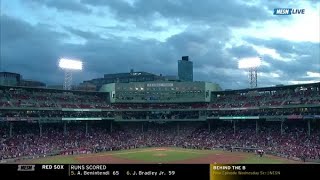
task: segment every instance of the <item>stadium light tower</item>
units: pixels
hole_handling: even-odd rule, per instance
[[[62,59],[59,60],[59,67],[64,70],[65,73],[64,82],[63,88],[66,90],[70,90],[71,89],[72,81],[72,72],[75,71],[81,71],[83,69],[83,65],[82,61],[76,60],[74,60],[62,58]]]
[[[257,74],[257,69],[261,64],[261,57],[248,57],[250,58],[246,58],[240,59],[238,66],[241,69],[245,69],[249,70],[249,80],[250,88],[256,88],[257,86],[258,77]]]

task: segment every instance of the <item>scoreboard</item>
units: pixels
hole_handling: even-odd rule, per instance
[[[122,179],[126,178],[135,179],[163,179],[167,180],[172,179],[192,179],[197,180],[236,179],[240,178],[248,179],[252,178],[257,179],[264,179],[262,178],[271,179],[282,179],[290,177],[305,176],[312,174],[319,177],[318,172],[317,172],[320,168],[320,164],[229,164],[151,164],[31,164],[0,164],[2,174],[13,176],[106,176],[110,179]]]

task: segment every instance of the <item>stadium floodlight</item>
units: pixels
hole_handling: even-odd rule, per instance
[[[257,73],[257,69],[261,64],[261,57],[250,57],[248,58],[242,58],[238,63],[238,67],[241,69],[248,69],[249,71],[249,80],[250,88],[256,88],[257,86],[257,78],[258,80]]]
[[[239,61],[239,65],[238,63],[240,69],[256,68],[260,66],[261,64],[261,58],[257,57],[251,57],[249,58],[244,58]]]
[[[59,67],[63,69],[74,70],[82,70],[82,67],[83,63],[81,61],[77,60],[61,59],[59,61]]]
[[[59,67],[65,71],[64,83],[63,88],[66,90],[70,90],[72,85],[72,72],[75,71],[81,71],[83,69],[83,65],[82,61],[76,60],[74,60],[62,58],[62,59],[59,60]]]

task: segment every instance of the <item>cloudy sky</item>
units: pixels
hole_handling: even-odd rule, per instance
[[[293,84],[320,81],[320,0],[164,0],[1,0],[1,17],[0,21],[1,39],[1,58],[2,70],[21,73],[25,79],[39,80],[51,84],[61,84],[64,74],[57,66],[57,60],[62,57],[81,59],[84,63],[84,72],[74,74],[75,83],[94,78],[102,77],[107,73],[128,72],[132,68],[137,71],[152,72],[156,74],[177,75],[177,60],[187,54],[194,63],[194,80],[199,81],[206,81],[217,82],[225,89],[236,89],[248,87],[248,80],[246,71],[237,69],[239,59],[254,56],[261,56],[263,60],[262,65],[259,69],[259,86],[271,86],[277,84]],[[305,9],[305,15],[280,16],[273,15],[273,8],[294,8]]]

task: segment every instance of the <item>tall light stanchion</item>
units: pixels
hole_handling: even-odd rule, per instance
[[[257,67],[253,67],[249,68],[249,80],[250,88],[256,88],[257,86],[257,77],[258,79],[257,74]]]
[[[65,70],[64,82],[63,89],[66,90],[70,90],[72,86],[72,72],[69,70]]]
[[[256,88],[258,85],[258,78],[257,69],[261,64],[261,58],[259,57],[251,57],[249,58],[243,58],[239,60],[238,68],[239,67],[241,69],[247,69],[249,72],[249,82],[250,88]]]
[[[65,74],[64,78],[64,82],[63,86],[64,90],[71,90],[72,84],[72,73],[75,71],[81,71],[83,69],[83,65],[82,61],[76,60],[74,60],[66,59],[63,58],[59,60],[59,67],[64,70]]]

